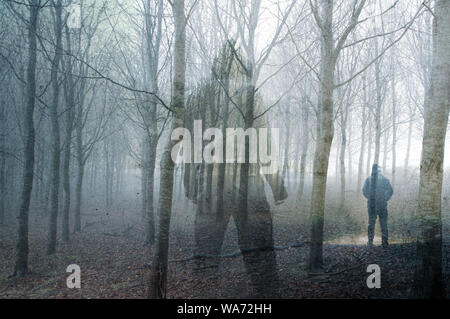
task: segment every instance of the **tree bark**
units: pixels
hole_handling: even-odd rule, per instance
[[[311,240],[309,262],[309,267],[311,272],[321,272],[323,265],[323,237],[324,215],[325,194],[330,151],[334,133],[333,95],[334,87],[334,78],[336,59],[333,53],[334,49],[334,43],[332,27],[333,17],[333,1],[325,0],[323,2],[322,34],[321,51],[321,65],[320,76],[321,80],[319,92],[319,105],[318,132],[316,148],[314,158],[313,179],[311,205]]]
[[[375,152],[373,164],[377,164],[379,163],[381,144],[381,111],[382,107],[381,84],[380,74],[381,70],[381,61],[377,60],[375,63],[375,71],[376,93],[376,100],[375,123]],[[378,55],[378,40],[375,40],[375,55]]]
[[[245,143],[245,162],[240,164],[239,185],[239,199],[238,197],[239,205],[239,213],[242,220],[245,224],[247,222],[248,206],[248,196],[250,164],[250,146],[249,142],[250,138],[246,136]],[[247,83],[245,107],[244,130],[250,129],[253,125],[254,119],[254,108],[255,92],[253,64],[252,61],[249,60],[246,66],[246,83]]]
[[[146,225],[147,223],[146,239],[145,241],[146,245],[153,245],[155,238],[155,229],[154,206],[154,199],[153,201],[154,193],[154,175],[155,173],[156,159],[157,141],[151,139],[148,148],[148,163],[147,176],[146,183],[147,181],[146,190],[146,216]]]
[[[141,217],[142,221],[145,221],[147,213],[148,199],[148,193],[147,189],[148,183],[148,173],[149,171],[147,167],[148,163],[148,159],[147,157],[149,153],[148,151],[149,145],[149,141],[148,134],[145,134],[143,141],[141,160],[141,185],[142,207],[142,212]]]
[[[5,146],[6,138],[6,114],[5,110],[4,101],[0,99],[0,225],[3,225],[5,221],[6,184],[6,144]]]
[[[302,130],[303,128],[302,137],[302,148],[301,153],[300,170],[300,174],[299,187],[296,200],[300,204],[304,192],[304,188],[305,180],[307,155],[309,146],[309,110],[305,105],[303,109],[302,122]]]
[[[174,145],[174,141],[169,140],[164,150],[161,162],[160,189],[158,230],[158,234],[153,256],[151,277],[150,282],[149,297],[159,299],[166,298],[167,292],[167,279],[169,236],[172,207],[173,184],[174,174],[174,163],[171,157],[171,152]],[[185,54],[186,24],[186,19],[184,11],[184,0],[173,0],[173,8],[175,28],[173,93],[172,106],[173,115],[171,131],[182,126],[184,117],[185,77],[186,67]]]
[[[75,194],[75,208],[74,206],[75,211],[74,232],[81,232],[81,214],[82,192],[82,188],[84,173],[84,163],[82,163],[78,162],[78,169],[76,181]]]
[[[284,161],[282,175],[287,183],[288,186],[289,184],[289,161],[290,141],[290,129],[291,131],[290,124],[290,118],[291,114],[290,113],[290,108],[291,100],[289,97],[288,101],[286,115],[286,134],[284,154]]]
[[[371,166],[372,156],[373,136],[373,119],[372,121],[373,116],[371,111],[369,107],[369,110],[367,119],[369,123],[368,130],[368,137],[369,135],[368,143],[367,147],[368,147],[367,153],[366,166],[366,176],[370,176],[371,174]]]
[[[396,87],[395,74],[395,65],[393,69],[392,80],[392,174],[391,183],[393,188],[395,189],[396,173],[396,153],[397,133],[397,122],[396,124],[397,116],[397,103],[396,90],[395,85]]]
[[[67,104],[67,108],[65,111],[65,134],[62,171],[63,175],[63,187],[64,195],[63,210],[62,214],[63,218],[62,223],[62,240],[67,243],[70,239],[69,218],[71,197],[70,182],[70,168],[71,148],[73,128],[75,102],[74,91],[74,84],[72,72],[72,62],[68,58],[66,66],[66,77],[67,83],[65,86],[65,91]],[[71,52],[71,46],[70,33],[67,26],[65,30],[66,35],[67,51]]]
[[[226,142],[227,144],[226,128],[228,127],[229,113],[229,107],[230,99],[229,101],[230,74],[234,59],[232,52],[228,52],[233,49],[228,47],[230,45],[226,45],[223,50],[222,55],[227,58],[222,74],[220,74],[221,80],[224,84],[224,104],[222,107],[222,124],[223,148],[222,150],[223,154],[226,154]],[[217,214],[218,218],[222,218],[224,213],[224,197],[225,177],[227,164],[223,163],[219,163],[218,166],[217,191]],[[235,45],[233,41],[231,45]]]
[[[34,174],[34,157],[35,135],[34,122],[33,118],[35,105],[36,83],[37,40],[38,19],[40,7],[39,6],[39,1],[35,0],[30,0],[28,30],[28,57],[26,95],[27,103],[25,109],[23,127],[25,139],[24,154],[23,182],[18,219],[19,223],[18,230],[16,256],[14,272],[14,276],[25,276],[28,272],[28,232],[29,210]]]
[[[412,295],[417,298],[444,298],[442,266],[442,229],[441,204],[444,152],[449,110],[450,56],[450,1],[444,0],[437,0],[434,7],[433,58],[429,102],[425,110],[424,132],[422,152],[418,204],[418,214],[421,228],[417,243],[417,252],[414,283]]]
[[[62,54],[61,44],[62,46],[62,1],[58,0],[55,4],[55,17],[56,21],[55,30],[56,40],[55,55],[52,62],[51,73],[51,79],[53,94],[50,112],[51,123],[52,145],[51,172],[50,208],[48,241],[47,250],[47,254],[54,254],[56,251],[57,239],[57,224],[59,197],[60,175],[60,138],[58,109],[60,88],[59,87],[58,79],[59,65]]]
[[[149,107],[146,114],[146,122],[148,142],[145,149],[147,150],[146,159],[146,182],[144,198],[145,198],[145,205],[144,205],[147,228],[146,235],[146,245],[153,245],[155,237],[154,200],[154,179],[156,163],[156,155],[158,140],[157,113],[157,107],[158,101],[154,96],[150,96]],[[147,69],[147,73],[149,77],[149,82],[150,91],[157,94],[159,90],[158,85],[158,73],[159,63],[160,45],[162,37],[162,29],[164,5],[162,0],[159,0],[156,5],[157,6],[156,17],[152,14],[150,5],[144,5],[145,14],[146,42],[147,46],[146,51]]]
[[[406,177],[409,165],[410,154],[412,138],[413,122],[413,113],[410,109],[410,118],[408,128],[408,129],[407,150],[406,150],[404,166],[404,178]]]
[[[366,78],[364,74],[363,77],[363,104],[361,128],[362,128],[361,133],[361,142],[358,166],[357,188],[355,192],[360,193],[362,188],[363,170],[364,156],[366,140],[366,123],[367,125],[366,110],[367,97]]]
[[[340,157],[339,155],[340,161],[340,188],[341,186],[340,193],[340,205],[339,203],[340,208],[343,208],[345,204],[345,196],[346,178],[345,157],[346,153],[347,139],[347,133],[348,107],[347,102],[343,111],[341,123],[341,140]]]
[[[349,34],[356,26],[360,14],[366,2],[365,0],[361,0],[357,7],[352,13],[351,22],[347,27],[335,45],[333,30],[333,14],[334,0],[321,0],[321,14],[319,14],[317,7],[313,8],[315,19],[321,31],[321,54],[318,125],[316,150],[314,155],[313,184],[311,203],[311,240],[309,262],[309,267],[311,272],[322,272],[323,266],[323,237],[324,215],[325,197],[330,150],[334,134],[334,125],[333,94],[335,87],[334,78],[337,59]]]

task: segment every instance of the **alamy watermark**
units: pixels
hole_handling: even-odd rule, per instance
[[[71,273],[68,277],[66,281],[66,284],[69,289],[73,289],[75,288],[80,289],[81,287],[81,269],[79,265],[75,264],[72,264],[67,267],[66,272]]]
[[[221,129],[217,128],[208,128],[203,131],[202,120],[194,120],[193,135],[187,128],[178,128],[173,131],[171,137],[172,141],[179,141],[173,148],[171,152],[172,160],[176,163],[181,147],[183,151],[182,156],[182,163],[205,163],[209,164],[218,163],[246,163],[245,153],[246,149],[246,138],[248,138],[249,152],[248,163],[259,163],[263,174],[273,174],[277,172],[278,168],[277,157],[279,153],[279,128],[249,128],[245,130],[242,128],[227,128],[225,132],[226,136],[226,153],[223,154],[224,137]],[[204,142],[210,142],[204,146]],[[193,157],[190,151],[193,150]]]
[[[367,287],[371,289],[376,288],[378,289],[381,288],[381,270],[378,264],[372,264],[367,266],[367,271],[368,273],[372,273],[370,274],[366,281]]]

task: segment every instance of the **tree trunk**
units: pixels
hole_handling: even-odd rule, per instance
[[[72,66],[71,59],[67,61],[66,69],[67,83],[65,87],[67,105],[67,109],[65,111],[65,135],[63,159],[63,186],[64,194],[62,230],[62,240],[67,243],[69,240],[70,235],[69,224],[69,218],[71,197],[70,186],[70,168],[71,148],[73,127],[75,98],[74,97],[74,84],[72,72]],[[66,26],[65,31],[66,35],[67,51],[71,52],[70,32]]]
[[[306,168],[306,163],[309,144],[309,109],[305,106],[303,110],[302,123],[302,146],[301,155],[300,170],[300,174],[299,187],[296,200],[300,204],[304,191],[305,178]]]
[[[62,54],[61,46],[62,46],[62,1],[60,0],[55,4],[55,13],[56,23],[55,28],[56,40],[55,55],[52,62],[51,73],[51,78],[53,93],[52,101],[50,111],[51,124],[52,144],[51,173],[50,207],[49,231],[48,236],[47,254],[53,254],[56,252],[57,238],[57,223],[59,198],[60,176],[60,138],[58,109],[59,99],[59,86],[58,79],[59,65]]]
[[[28,232],[29,210],[33,182],[34,170],[34,159],[35,133],[33,117],[35,105],[36,83],[37,38],[39,8],[39,1],[35,0],[30,0],[28,28],[28,55],[27,78],[27,94],[26,98],[27,102],[24,115],[23,128],[25,138],[24,153],[23,184],[20,202],[20,206],[18,218],[19,225],[18,227],[17,248],[14,272],[14,276],[25,276],[28,272]]]
[[[71,198],[70,197],[70,158],[71,154],[70,150],[71,130],[69,127],[66,131],[66,137],[65,146],[63,157],[63,165],[62,169],[63,177],[63,183],[64,197],[62,217],[63,217],[62,224],[62,240],[67,243],[69,240],[70,235],[69,226],[69,222],[70,202]],[[68,110],[67,113],[71,113]]]
[[[340,157],[339,155],[340,161],[340,188],[341,186],[340,193],[340,205],[339,203],[340,208],[343,208],[345,204],[345,197],[346,177],[345,160],[347,141],[347,131],[348,107],[347,103],[345,106],[345,110],[343,110],[341,125],[341,140]]]
[[[330,151],[334,133],[333,95],[334,87],[334,78],[336,59],[333,53],[334,49],[334,43],[332,27],[333,15],[333,1],[323,1],[322,35],[321,50],[321,80],[319,94],[318,133],[314,158],[313,179],[311,205],[311,240],[309,262],[309,267],[311,272],[321,272],[323,267],[323,238],[324,212],[326,185]]]
[[[229,77],[234,59],[233,54],[232,57],[227,59],[227,63],[225,71],[222,75],[222,82],[224,82],[224,104],[222,108],[222,127],[223,145],[222,154],[226,154],[226,144],[227,142],[226,129],[228,125],[229,115],[229,88],[230,84]],[[218,166],[217,191],[217,214],[218,218],[223,217],[224,211],[224,197],[225,177],[227,164],[223,163],[219,163]],[[222,55],[227,57],[231,53],[228,50],[228,46],[225,46],[224,51]],[[230,200],[232,198],[226,198]],[[231,44],[234,45],[234,42]]]
[[[415,274],[412,295],[417,298],[444,298],[442,266],[442,229],[441,204],[444,152],[449,110],[450,56],[450,0],[437,0],[434,7],[433,54],[433,61],[429,102],[425,110],[424,133],[422,151],[418,204],[418,216],[420,221],[421,229],[417,242],[417,252]]]
[[[147,189],[148,183],[148,176],[149,170],[147,167],[149,161],[148,160],[149,151],[148,150],[150,142],[148,136],[146,132],[143,142],[141,160],[141,190],[142,206],[141,221],[145,221],[147,213],[148,201],[148,193]]]
[[[396,122],[397,118],[397,112],[396,108],[397,108],[396,96],[396,92],[395,85],[396,85],[395,78],[395,66],[393,70],[392,87],[392,175],[391,182],[394,189],[395,189],[396,167],[396,154],[397,132],[397,126]]]
[[[404,178],[406,177],[408,169],[410,156],[411,144],[412,139],[413,121],[413,113],[410,109],[410,119],[408,129],[408,133],[407,148],[405,156],[404,171]]]
[[[361,128],[362,126],[361,135],[361,142],[358,166],[357,188],[355,192],[360,193],[361,191],[363,176],[363,169],[364,157],[366,138],[366,126],[367,122],[366,115],[367,91],[366,85],[366,78],[364,74],[363,77],[363,102],[362,119]]]
[[[379,163],[381,143],[381,111],[382,107],[381,84],[380,74],[381,70],[381,61],[377,60],[375,63],[376,93],[376,101],[375,124],[375,154],[373,163],[377,164]],[[379,41],[375,40],[375,54],[378,55],[378,42]]]
[[[146,225],[147,223],[146,239],[145,241],[146,245],[153,245],[155,238],[155,229],[154,206],[154,199],[153,201],[154,193],[154,178],[156,161],[157,141],[154,141],[154,139],[150,139],[150,142],[148,146],[148,165],[146,193],[146,201],[147,199],[146,208]]]
[[[347,176],[347,180],[350,184],[352,183],[353,173],[353,163],[352,159],[353,155],[351,146],[352,134],[353,133],[352,128],[352,112],[348,113],[348,120],[347,118],[348,125],[347,132],[348,130],[347,137],[347,165],[348,171]]]
[[[162,156],[161,164],[159,210],[158,234],[153,256],[152,265],[149,294],[149,298],[166,298],[167,290],[167,277],[168,257],[169,239],[170,223],[172,208],[172,203],[174,171],[174,163],[171,157],[171,152],[175,143],[169,139]],[[186,64],[185,58],[186,18],[184,12],[184,0],[173,0],[173,7],[175,28],[174,63],[173,97],[172,101],[173,117],[171,131],[182,126],[184,117],[185,78]]]
[[[286,134],[284,160],[282,175],[287,183],[288,186],[289,184],[289,161],[290,141],[290,115],[290,104],[291,100],[289,98],[288,102],[286,114]]]
[[[112,167],[112,159],[113,155],[112,148],[112,142],[109,137],[108,139],[105,139],[103,147],[104,147],[105,169],[105,204],[107,209],[111,208],[112,202],[112,198],[111,189],[113,176]]]
[[[368,137],[369,135],[368,143],[367,147],[368,147],[367,153],[366,166],[366,176],[370,176],[371,174],[371,166],[372,156],[373,136],[372,138],[373,132],[373,123],[372,118],[373,118],[371,110],[369,109],[368,115],[367,119],[369,123],[368,130]]]
[[[336,151],[335,162],[335,171],[334,169],[335,184],[338,185],[340,178],[339,174],[340,168],[339,163],[340,165],[340,157],[341,143],[337,143],[336,147],[337,147]]]
[[[6,193],[6,144],[5,146],[6,138],[6,114],[5,110],[4,101],[0,99],[0,225],[3,225],[5,221],[5,205],[6,199],[5,201]]]
[[[76,130],[76,148],[77,170],[77,174],[75,192],[75,211],[74,232],[81,232],[81,214],[82,192],[82,187],[84,174],[85,164],[85,160],[83,150],[83,135],[82,122],[83,114],[82,107],[83,106],[79,105],[77,117]]]
[[[82,193],[82,189],[84,173],[84,163],[82,163],[78,162],[78,170],[76,182],[75,195],[75,221],[74,232],[80,232],[81,230],[81,213]]]
[[[155,237],[154,201],[154,178],[156,163],[156,155],[158,140],[157,113],[157,108],[158,100],[151,95],[147,112],[146,124],[148,137],[148,145],[146,145],[146,179],[145,194],[143,194],[145,201],[145,214],[147,226],[146,237],[146,245],[153,245]],[[147,72],[149,79],[149,83],[150,91],[157,94],[159,90],[158,85],[159,57],[160,45],[162,37],[162,29],[164,5],[163,1],[159,0],[155,6],[157,5],[156,18],[151,11],[150,3],[144,5],[145,15],[146,44]]]
[[[250,164],[250,147],[249,143],[250,137],[246,137],[245,142],[245,162],[240,164],[239,185],[239,214],[245,224],[247,222],[248,204],[248,196]],[[248,61],[246,68],[246,81],[247,85],[246,94],[244,126],[244,130],[250,129],[253,125],[254,117],[254,109],[255,89],[253,75],[253,65],[251,61]]]
[[[383,130],[383,163],[382,167],[387,171],[387,162],[389,138],[389,127]],[[388,123],[388,116],[386,113],[386,111],[387,107],[383,105],[382,111],[383,117],[382,123]]]
[[[295,150],[293,166],[294,170],[294,178],[293,176],[294,183],[297,183],[299,175],[298,177],[298,175],[300,167],[300,160],[301,154],[300,149],[301,143],[296,142],[295,145]]]

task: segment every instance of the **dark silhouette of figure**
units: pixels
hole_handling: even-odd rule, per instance
[[[194,232],[195,242],[194,254],[196,259],[198,275],[209,278],[210,286],[214,287],[219,275],[220,256],[227,229],[234,222],[236,226],[239,247],[242,253],[244,265],[249,278],[250,296],[257,298],[277,298],[280,285],[273,236],[273,224],[271,208],[264,189],[272,191],[275,205],[281,204],[288,196],[281,172],[276,170],[268,174],[260,169],[271,165],[259,161],[251,163],[248,174],[247,205],[246,212],[240,209],[239,202],[241,175],[241,163],[186,163],[184,170],[184,185],[186,197],[196,205],[195,228]],[[186,105],[184,126],[191,131],[195,120],[202,120],[205,127],[245,128],[244,120],[239,112],[231,112],[232,105],[224,88],[215,78],[222,77],[221,82],[229,85],[229,92],[233,92],[233,100],[240,104],[242,108],[246,107],[246,97],[245,74],[236,58],[239,53],[227,42],[218,56],[214,65],[210,82],[202,83]],[[252,122],[252,128],[270,128],[267,116],[262,116]],[[254,104],[255,114],[262,114],[265,107],[260,96],[256,94]],[[194,153],[193,145],[189,145],[191,158]],[[222,112],[222,117],[217,116]]]
[[[366,179],[363,189],[363,194],[368,201],[368,213],[369,217],[368,236],[368,245],[373,247],[374,230],[377,217],[379,217],[382,234],[382,243],[383,247],[388,247],[388,236],[387,217],[388,219],[387,203],[391,198],[393,194],[393,190],[389,180],[381,174],[381,168],[375,163],[372,168],[372,176]]]

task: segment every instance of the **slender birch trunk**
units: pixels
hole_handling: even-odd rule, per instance
[[[330,152],[334,134],[334,116],[333,95],[335,87],[335,82],[334,78],[337,59],[350,32],[356,27],[359,16],[366,2],[365,0],[361,0],[357,7],[355,7],[352,13],[351,22],[347,27],[335,45],[333,30],[333,14],[334,0],[322,0],[320,11],[317,7],[313,8],[315,19],[321,31],[321,55],[319,101],[318,130],[316,148],[314,157],[313,180],[311,204],[311,240],[309,260],[309,268],[312,273],[323,271],[323,238],[324,216],[326,186]],[[313,6],[312,1],[309,5]]]
[[[161,163],[159,210],[158,233],[152,261],[152,270],[150,282],[149,297],[159,299],[166,298],[167,292],[167,279],[169,236],[172,207],[173,184],[174,174],[174,163],[171,157],[171,152],[175,143],[169,140],[164,150]],[[186,19],[184,11],[184,0],[173,0],[173,8],[175,28],[173,94],[172,105],[173,115],[171,131],[182,126],[184,117],[185,78],[186,64],[185,57]]]
[[[433,48],[433,57],[429,103],[425,111],[424,134],[423,140],[418,203],[418,215],[420,222],[421,230],[417,240],[417,254],[414,281],[412,295],[419,298],[444,298],[442,264],[442,228],[441,205],[444,151],[450,103],[449,98],[450,68],[450,0],[437,0],[434,7]]]
[[[303,109],[302,124],[302,146],[301,155],[300,170],[300,174],[299,187],[296,200],[299,204],[304,192],[305,176],[306,172],[307,156],[309,145],[309,111],[306,107]]]
[[[356,188],[357,193],[361,192],[362,187],[363,171],[364,157],[366,142],[366,126],[367,122],[366,115],[366,107],[365,98],[363,104],[362,118],[361,127],[362,125],[361,136],[361,142],[359,158],[358,165],[357,190]],[[364,91],[365,93],[365,89],[364,87]]]
[[[154,206],[154,199],[153,201],[154,193],[154,179],[156,162],[156,158],[157,142],[152,139],[148,146],[148,170],[146,182],[147,182],[146,189],[146,222],[147,228],[145,241],[146,245],[153,245],[155,240],[155,229]]]
[[[375,71],[376,93],[376,100],[375,123],[375,152],[373,164],[378,164],[380,159],[381,137],[381,112],[382,106],[381,85],[380,71],[381,73],[381,61],[377,60],[375,63]],[[379,41],[375,40],[375,54],[378,55],[378,42]]]
[[[155,96],[150,96],[149,107],[147,111],[147,121],[146,125],[148,129],[148,144],[146,148],[147,153],[146,156],[146,184],[144,197],[146,202],[144,206],[147,228],[145,241],[147,245],[153,245],[155,238],[154,198],[154,179],[156,164],[156,154],[158,141],[157,108],[158,102]],[[159,93],[158,79],[160,46],[162,37],[162,29],[164,5],[164,1],[160,0],[155,5],[157,6],[156,17],[152,15],[150,5],[145,5],[145,17],[146,39],[147,48],[146,53],[147,60],[150,91],[156,94]]]
[[[345,199],[346,175],[345,160],[347,141],[347,132],[348,108],[348,104],[346,104],[342,115],[341,128],[341,144],[339,160],[340,164],[340,203],[339,207],[343,208],[345,204]]]
[[[291,101],[290,98],[287,106],[286,121],[287,121],[286,126],[287,124],[286,130],[287,130],[286,134],[284,160],[282,175],[287,183],[288,187],[289,185],[289,161],[290,141],[290,129],[291,131],[290,122],[290,105]]]
[[[148,200],[148,193],[147,189],[148,183],[148,173],[149,171],[147,167],[148,163],[148,156],[149,141],[148,134],[146,133],[143,139],[142,151],[141,158],[141,192],[142,204],[141,221],[145,221],[146,216],[147,212]]]
[[[406,149],[404,168],[404,176],[402,177],[406,178],[408,170],[409,164],[410,155],[412,138],[413,122],[413,112],[410,108],[410,118],[408,128],[407,151]]]
[[[397,122],[396,124],[397,116],[397,104],[396,89],[395,66],[393,70],[392,81],[392,174],[391,183],[394,189],[395,189],[396,174],[396,158],[397,154],[396,154],[397,132]]]
[[[373,116],[372,112],[369,107],[368,115],[367,119],[369,123],[368,130],[368,137],[369,135],[368,143],[367,147],[368,147],[367,153],[366,166],[366,176],[370,176],[371,174],[371,164],[372,158],[373,134],[373,119],[372,121]]]

